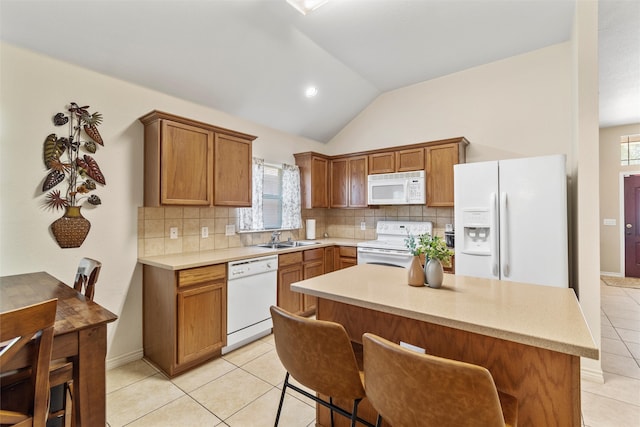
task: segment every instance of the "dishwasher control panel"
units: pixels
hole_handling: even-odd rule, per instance
[[[262,257],[235,261],[228,263],[228,280],[232,280],[237,278],[244,277],[271,272],[272,271],[277,271],[278,267],[278,256],[276,255]]]

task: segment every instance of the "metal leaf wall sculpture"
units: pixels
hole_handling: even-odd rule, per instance
[[[76,102],[71,102],[66,114],[61,112],[54,115],[52,119],[55,126],[69,126],[68,136],[58,137],[54,132],[46,137],[43,146],[43,160],[48,171],[42,185],[42,191],[47,193],[45,199],[44,206],[52,209],[60,209],[65,208],[66,212],[64,216],[53,223],[51,228],[58,243],[62,247],[77,247],[81,245],[89,230],[90,224],[80,213],[80,208],[84,201],[92,205],[100,205],[103,201],[95,194],[87,194],[97,189],[96,183],[106,186],[106,180],[96,160],[91,155],[82,153],[82,150],[94,155],[97,150],[97,144],[104,147],[104,141],[97,128],[102,123],[103,117],[99,112],[89,113],[89,106],[79,106]],[[64,232],[65,227],[72,222],[69,217],[79,217],[80,221],[84,221],[82,226],[76,226],[64,236],[58,237],[57,233]],[[66,181],[66,188],[64,192],[54,188]]]

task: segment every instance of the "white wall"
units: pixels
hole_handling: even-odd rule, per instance
[[[572,136],[571,119],[571,44],[567,42],[403,88],[381,95],[327,144],[333,154],[463,136],[471,142],[467,152],[467,161],[490,160],[568,152]]]
[[[143,128],[137,119],[151,110],[157,109],[258,136],[254,143],[254,154],[271,162],[294,162],[293,152],[322,149],[323,144],[283,133],[201,106],[118,80],[3,43],[0,47],[0,185],[0,276],[37,271],[46,271],[68,283],[72,283],[79,258],[87,256],[102,260],[103,266],[95,297],[96,301],[119,316],[119,320],[108,328],[108,362],[116,364],[141,355],[142,348],[141,299],[142,274],[137,262],[137,209],[143,201]],[[61,134],[66,128],[52,126],[52,115],[65,109],[71,100],[91,107],[90,111],[103,113],[104,121],[99,130],[105,141],[94,156],[106,178],[107,185],[95,191],[104,203],[96,208],[83,208],[83,215],[92,222],[91,230],[83,245],[76,249],[60,249],[49,233],[49,225],[63,213],[42,210],[44,195],[40,190],[46,173],[42,158],[43,141],[51,133]]]

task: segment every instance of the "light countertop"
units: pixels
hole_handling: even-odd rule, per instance
[[[441,289],[407,286],[407,270],[399,268],[367,264],[362,264],[292,284],[292,290],[318,297],[440,325],[582,357],[598,359],[599,352],[573,290],[569,288],[559,288],[446,274]]]
[[[335,245],[346,246],[356,246],[360,240],[341,238],[325,238],[312,240],[319,242],[318,244],[282,249],[274,249],[251,246],[196,252],[163,255],[142,257],[137,258],[139,263],[169,270],[179,270],[210,265],[228,262],[243,259],[299,251],[306,250]]]

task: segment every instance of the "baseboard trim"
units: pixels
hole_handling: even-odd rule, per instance
[[[601,271],[600,274],[602,276],[622,277],[625,275],[619,272],[605,272]]]
[[[581,379],[602,384],[604,384],[604,377],[602,369],[595,369],[583,367],[581,369]]]
[[[144,354],[143,348],[136,351],[113,358],[106,360],[106,370],[110,370],[126,364],[143,358]]]

